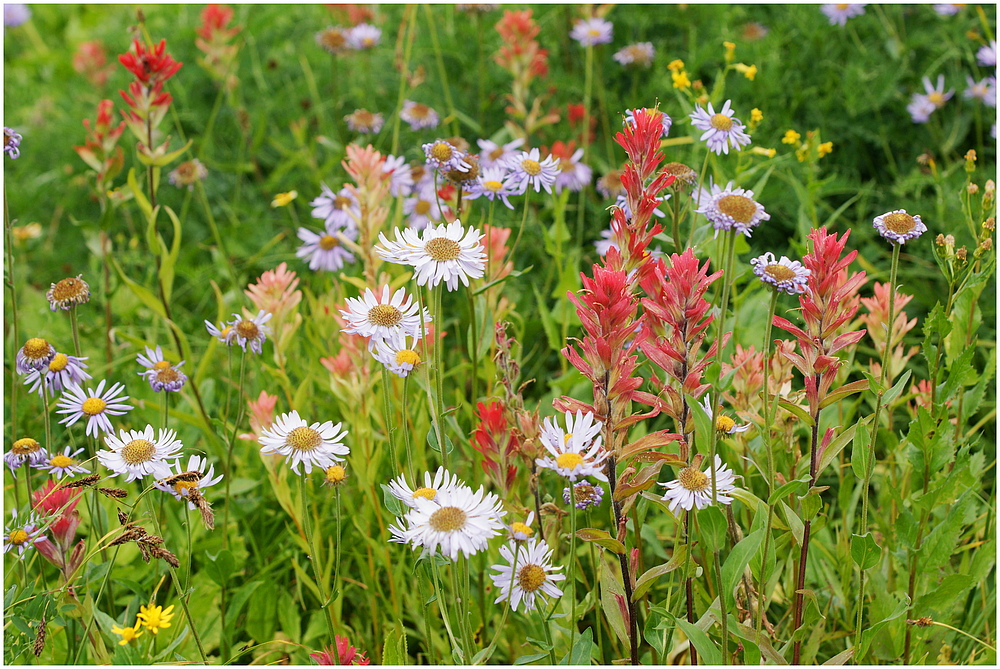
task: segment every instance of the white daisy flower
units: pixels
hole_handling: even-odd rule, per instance
[[[752,140],[744,131],[745,126],[739,119],[734,117],[734,113],[731,109],[731,100],[727,100],[721,110],[717,114],[709,102],[707,112],[698,104],[695,110],[689,115],[695,127],[704,131],[699,140],[705,141],[710,149],[718,155],[723,153],[728,154],[731,145],[736,151],[750,144]]]
[[[740,188],[734,188],[733,182],[729,182],[724,189],[713,183],[711,197],[703,202],[696,212],[704,214],[716,230],[715,237],[721,231],[734,230],[750,238],[752,229],[756,227],[763,221],[769,220],[770,216],[759,203],[755,201],[753,191]]]
[[[917,238],[927,231],[927,227],[922,221],[919,215],[909,215],[905,210],[900,209],[877,216],[873,221],[874,226],[882,237],[888,240],[893,244],[903,244],[907,241]]]
[[[503,204],[510,209],[514,208],[508,197],[518,194],[516,179],[504,166],[494,166],[496,167],[485,168],[482,173],[466,191],[466,198],[470,200],[480,197],[485,197],[491,201],[500,198]],[[555,185],[559,190],[559,181]]]
[[[371,340],[376,342],[374,350],[370,350],[374,358],[394,374],[400,377],[407,377],[421,361],[419,354],[416,350],[416,344],[419,338],[405,335],[401,337],[394,336],[384,340]],[[407,342],[408,337],[411,341]]]
[[[529,151],[523,151],[510,157],[507,162],[507,166],[516,180],[519,195],[525,193],[529,186],[533,186],[536,193],[543,187],[547,193],[552,193],[552,186],[559,174],[559,160],[551,155],[542,160],[538,148],[534,148]]]
[[[385,261],[414,266],[417,285],[433,287],[444,282],[449,290],[457,290],[459,280],[468,287],[470,278],[481,278],[485,272],[486,258],[485,249],[481,242],[483,236],[478,229],[470,228],[466,231],[459,219],[450,223],[424,229],[421,236],[414,230],[396,230],[396,241],[390,242],[382,232],[379,236],[380,245],[375,247],[377,254]]]
[[[290,456],[291,470],[298,475],[299,463],[304,465],[306,474],[310,474],[314,466],[324,470],[344,460],[343,456],[350,454],[350,449],[341,443],[349,432],[341,430],[342,423],[334,424],[330,421],[310,425],[294,410],[278,417],[270,428],[264,429],[259,439],[262,454],[276,454]]]
[[[151,475],[157,478],[162,478],[170,475],[170,464],[181,456],[179,452],[183,445],[176,435],[175,431],[160,429],[158,435],[154,435],[154,428],[148,424],[142,431],[134,430],[120,430],[118,438],[112,434],[105,435],[105,445],[112,450],[99,450],[96,455],[101,464],[112,471],[114,475],[127,474],[126,483]]]
[[[29,392],[41,394],[44,381],[46,393],[50,398],[72,386],[80,385],[93,377],[86,370],[87,366],[84,361],[89,358],[72,356],[57,352],[49,362],[47,370],[32,370],[25,376],[24,385],[30,385]]]
[[[509,599],[514,612],[523,601],[525,610],[530,611],[536,607],[536,598],[543,600],[547,597],[559,598],[563,593],[553,583],[567,578],[564,574],[551,573],[563,567],[554,567],[551,563],[552,550],[544,543],[532,538],[518,550],[517,546],[504,545],[500,549],[501,557],[507,562],[491,566],[500,573],[489,575],[495,586],[501,591],[494,603]]]
[[[585,414],[578,410],[575,414],[567,413],[565,430],[548,418],[544,419],[541,440],[551,457],[536,458],[536,465],[553,470],[572,481],[584,476],[591,476],[605,482],[609,482],[603,471],[603,463],[611,454],[603,449],[601,433],[604,424],[595,420],[592,411]]]
[[[82,447],[71,453],[72,446],[67,446],[61,455],[57,455],[41,460],[32,466],[35,468],[49,471],[51,475],[59,479],[67,476],[71,477],[78,473],[90,474],[90,471],[81,466],[77,456],[85,450]]]
[[[412,172],[404,156],[399,156],[387,155],[383,164],[382,171],[390,175],[390,194],[395,197],[408,195],[413,190],[414,184]]]
[[[48,459],[48,453],[37,440],[29,437],[25,437],[17,440],[12,444],[11,449],[4,456],[4,461],[13,472],[26,464],[30,466],[35,466]]]
[[[712,476],[710,470],[703,472],[694,466],[683,468],[678,474],[678,478],[668,483],[659,483],[669,489],[662,499],[670,502],[668,507],[671,512],[675,512],[678,507],[684,510],[689,510],[695,507],[700,510],[712,504]],[[716,498],[719,503],[726,505],[731,504],[732,499],[729,495],[735,488],[734,482],[737,477],[728,467],[724,466],[720,457],[715,455]]]
[[[27,550],[46,538],[41,528],[38,527],[40,520],[32,513],[22,522],[18,522],[17,515],[17,509],[13,509],[11,523],[4,529],[3,542],[4,552],[6,553],[13,549],[17,550],[19,557],[24,555]]]
[[[378,341],[405,336],[409,336],[419,340],[425,333],[425,325],[421,323],[419,304],[406,294],[405,288],[401,287],[392,293],[389,285],[384,285],[380,297],[377,298],[370,288],[366,288],[364,296],[357,298],[346,298],[348,310],[341,310],[341,314],[347,322],[347,326],[341,331],[345,334],[353,334],[369,338],[368,347],[370,351],[375,349]],[[425,307],[422,321],[428,324],[431,320],[431,316]]]
[[[346,31],[346,40],[347,44],[351,49],[358,50],[365,50],[373,48],[380,43],[382,33],[381,29],[366,23],[361,23],[351,28]]]
[[[514,154],[515,150],[524,144],[524,138],[518,138],[510,142],[502,145],[496,143],[491,140],[481,139],[477,140],[477,143],[480,148],[479,158],[481,167],[486,169],[498,166],[504,167],[508,161]]]
[[[587,165],[581,162],[584,154],[584,148],[578,148],[569,159],[560,158],[558,166],[559,172],[554,183],[555,193],[561,193],[565,188],[573,192],[578,192],[590,184],[593,176],[593,170]]]
[[[725,415],[720,412],[716,420],[716,429],[719,433],[732,434],[745,432],[750,429],[751,424],[737,425],[733,419]],[[711,420],[712,415],[712,409],[708,393],[706,393],[703,401],[699,405]]]
[[[502,508],[502,503],[494,493],[487,494],[482,486],[475,494],[467,486],[439,490],[432,501],[422,497],[415,497],[416,506],[410,509],[404,517],[406,529],[399,528],[393,533],[395,540],[411,544],[413,548],[421,547],[433,553],[439,546],[444,555],[455,561],[460,551],[469,557],[486,548],[490,539],[498,535],[504,526],[501,518],[506,513]]]
[[[762,282],[769,284],[779,291],[792,295],[805,293],[811,271],[804,267],[800,261],[793,261],[783,255],[778,261],[772,252],[768,252],[751,260],[754,274],[760,278]]]
[[[113,429],[109,417],[123,415],[135,407],[123,403],[131,398],[126,395],[120,395],[126,388],[120,383],[113,384],[105,391],[106,380],[102,380],[94,391],[80,386],[70,386],[57,404],[56,413],[67,414],[59,423],[71,426],[82,418],[87,417],[86,435],[95,437],[101,432],[112,433]]]
[[[16,356],[16,371],[20,374],[25,375],[34,370],[42,371],[47,367],[56,354],[56,349],[44,339],[40,338],[30,338],[18,352]]]
[[[233,314],[234,318],[232,325],[231,336],[234,342],[240,345],[245,352],[248,342],[252,351],[257,354],[262,354],[262,344],[271,333],[270,329],[266,324],[274,315],[259,309],[257,316],[248,319],[236,313]]]
[[[331,272],[340,270],[347,263],[355,263],[355,257],[343,244],[344,240],[355,241],[358,235],[357,228],[339,228],[328,220],[325,224],[323,233],[314,232],[304,227],[298,228],[297,235],[304,243],[296,251],[296,257],[308,262],[309,268],[314,271],[324,271]]]
[[[404,474],[389,482],[390,493],[408,507],[416,508],[418,498],[434,501],[440,491],[452,491],[468,487],[455,475],[450,473],[443,467],[439,467],[433,477],[429,471],[424,473],[424,486],[416,489],[411,489],[408,485]]]
[[[166,391],[171,392],[178,392],[187,381],[187,376],[179,370],[185,361],[181,361],[176,365],[172,365],[164,359],[161,348],[158,344],[155,350],[145,346],[145,355],[141,354],[137,355],[137,362],[148,369],[147,371],[137,373],[148,381],[152,389],[156,392]]]
[[[191,455],[186,468],[182,469],[179,460],[175,462],[173,468],[168,476],[155,482],[154,486],[158,489],[169,493],[180,501],[189,499],[190,490],[195,489],[201,491],[218,483],[224,478],[222,474],[214,476],[214,465],[208,465],[208,460],[198,455]],[[198,505],[188,500],[188,510],[195,510]],[[184,474],[195,472],[198,476],[183,477]],[[204,469],[207,464],[207,471]]]

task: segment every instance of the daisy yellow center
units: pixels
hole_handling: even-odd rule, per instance
[[[905,213],[900,212],[897,212],[886,215],[883,219],[883,225],[891,232],[899,234],[904,234],[912,231],[916,226],[915,219],[911,216]]]
[[[522,590],[529,593],[537,590],[545,583],[546,577],[545,570],[541,566],[534,564],[528,564],[519,569],[517,578],[518,584]]]
[[[22,350],[23,350],[25,356],[30,359],[40,359],[48,356],[50,350],[50,346],[46,340],[41,338],[30,338],[25,344]]]
[[[678,478],[683,488],[689,491],[696,492],[705,490],[709,485],[709,479],[706,474],[693,467],[687,467],[679,473]]]
[[[28,537],[28,533],[23,529],[19,529],[11,532],[8,538],[10,544],[14,545],[19,546],[23,544],[27,541]]]
[[[530,176],[535,176],[541,173],[542,169],[541,164],[537,161],[530,159],[524,159],[521,164],[523,171]]]
[[[175,483],[173,486],[174,491],[181,496],[185,496],[188,490],[192,488],[196,488],[198,485],[198,481],[186,481],[182,480]]]
[[[154,364],[152,368],[153,369],[158,371],[166,369],[170,367],[170,362],[163,360],[165,361],[159,361]]]
[[[443,162],[450,160],[454,154],[452,147],[447,142],[436,142],[432,147],[430,151],[431,156],[438,161]]]
[[[838,3],[837,5],[836,3],[836,8],[840,11],[845,11],[849,6],[849,4],[843,3]]]
[[[430,527],[435,531],[450,532],[462,529],[466,525],[467,515],[463,510],[457,507],[450,506],[439,509],[432,514],[429,520]]]
[[[68,356],[58,352],[49,363],[49,372],[59,372],[64,370],[67,366],[69,362]]]
[[[63,468],[71,466],[75,464],[75,460],[67,456],[63,455],[58,455],[50,459],[49,464],[54,467],[59,468]]]
[[[511,528],[513,532],[522,534],[527,537],[533,536],[534,531],[529,526],[520,522],[516,522],[512,524]]]
[[[131,441],[121,449],[120,454],[124,461],[128,465],[139,465],[152,459],[156,452],[156,446],[151,442],[144,439],[136,439]]]
[[[420,359],[419,354],[415,351],[406,349],[408,350],[401,350],[396,353],[396,364],[405,364],[416,365],[420,363]]]
[[[342,466],[336,465],[326,468],[325,477],[326,481],[331,484],[338,484],[345,480],[346,476],[346,471]]]
[[[493,192],[497,192],[501,190],[503,184],[499,181],[493,180],[487,180],[482,183],[484,188]]]
[[[437,237],[427,242],[424,249],[434,262],[441,262],[457,260],[460,256],[461,252],[461,245],[456,241],[443,237]]]
[[[237,324],[235,326],[237,334],[247,339],[256,339],[259,335],[259,328],[255,322],[247,320],[242,320]]]
[[[180,377],[179,373],[172,367],[167,367],[167,368],[159,370],[156,376],[156,380],[162,383],[171,383],[177,381]]]
[[[313,451],[321,445],[323,440],[320,434],[315,430],[308,427],[303,426],[292,429],[288,434],[286,438],[286,445],[300,451],[307,452]]]
[[[729,131],[732,127],[733,123],[731,118],[726,115],[721,113],[717,113],[710,118],[710,124],[714,129],[722,131]]]
[[[425,118],[429,116],[430,108],[423,104],[418,103],[412,106],[409,112],[414,118],[421,119]]]
[[[220,337],[224,339],[227,338],[230,332],[231,328],[231,326],[226,326],[220,331],[219,336]]]
[[[428,488],[420,488],[414,491],[412,495],[414,499],[420,497],[430,500],[433,500],[436,496],[437,490],[433,488]]]
[[[389,304],[379,304],[372,308],[368,314],[368,321],[374,325],[384,327],[393,327],[399,325],[403,319],[403,314],[399,309]]]
[[[346,39],[340,30],[329,30],[323,32],[321,36],[321,41],[324,47],[333,50],[339,49],[345,47]]]
[[[781,264],[776,263],[765,266],[764,273],[779,282],[793,280],[796,275],[793,269]]]
[[[358,110],[352,114],[354,122],[360,125],[369,126],[373,123],[374,117],[372,113],[366,110]]]
[[[941,106],[945,100],[943,94],[937,91],[934,91],[928,94],[928,100],[936,106]]]
[[[59,302],[76,298],[81,296],[85,291],[84,284],[81,280],[74,278],[66,278],[56,283],[52,290],[52,296],[55,301]]]
[[[600,30],[595,28],[590,28],[588,31],[588,35],[592,37],[598,37],[602,34]]]
[[[489,155],[490,159],[495,161],[500,159],[504,154],[504,148],[501,146],[491,151]]]
[[[371,37],[364,37],[363,40],[363,45],[367,47],[370,47],[375,45],[375,39]]]
[[[83,413],[89,416],[94,416],[103,413],[107,406],[107,404],[102,398],[89,398],[82,403],[81,408]]]
[[[579,453],[563,453],[556,458],[556,464],[560,467],[572,471],[574,470],[583,463],[584,459]]]
[[[414,208],[414,212],[419,215],[427,215],[431,208],[431,203],[425,200],[421,200],[416,203]]]
[[[563,173],[568,172],[575,170],[576,165],[571,160],[566,158],[561,158],[558,164],[559,171]]]
[[[727,416],[718,416],[717,419],[716,427],[719,432],[723,432],[728,433],[735,427],[735,421],[731,418]]]
[[[745,224],[749,223],[757,212],[757,204],[751,199],[741,195],[726,195],[718,201],[717,206],[720,211],[731,218],[736,222]]]
[[[335,209],[342,210],[348,207],[351,203],[351,199],[345,196],[337,196],[333,202],[333,206]]]
[[[324,235],[319,241],[319,246],[323,251],[328,251],[339,245],[339,240],[335,236],[329,235]]]
[[[41,448],[39,442],[31,438],[23,438],[14,442],[11,449],[11,452],[16,455],[26,455],[37,451]]]

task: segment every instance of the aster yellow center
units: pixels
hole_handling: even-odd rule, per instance
[[[299,451],[310,452],[319,447],[322,443],[322,437],[316,430],[304,426],[300,426],[290,431],[287,436],[285,444]]]
[[[418,352],[411,350],[405,349],[397,352],[395,359],[397,364],[405,364],[416,365],[420,363],[420,358]]]
[[[710,124],[714,129],[722,131],[729,131],[732,127],[733,123],[731,118],[726,115],[721,113],[717,113],[710,118]]]
[[[71,466],[75,464],[75,460],[67,456],[63,455],[58,455],[50,459],[49,464],[54,467],[59,468],[63,468]]]
[[[410,108],[409,112],[414,118],[421,119],[428,117],[430,109],[429,107],[421,103],[417,103]]]
[[[457,507],[450,506],[439,509],[432,514],[429,520],[430,527],[435,531],[450,532],[462,529],[466,525],[467,515],[463,510]]]
[[[709,486],[709,479],[706,474],[693,467],[687,467],[679,472],[678,479],[682,485],[687,491],[698,492],[704,490]]]
[[[256,323],[249,320],[242,320],[235,325],[237,334],[247,339],[256,339],[259,335],[260,331]]]
[[[53,299],[58,302],[75,299],[81,296],[86,292],[85,285],[81,280],[74,278],[68,278],[58,281],[51,290]]]
[[[333,208],[340,210],[346,209],[347,207],[351,205],[351,199],[345,196],[337,196],[333,203]]]
[[[751,199],[741,195],[726,195],[717,202],[718,209],[724,214],[732,218],[735,222],[745,224],[749,223],[757,212],[757,204]]]
[[[379,304],[372,308],[368,314],[368,321],[374,325],[384,327],[393,327],[399,325],[403,319],[403,314],[399,309],[389,304]]]
[[[8,538],[9,543],[14,545],[19,546],[25,543],[28,538],[28,533],[22,529],[18,529],[11,532]]]
[[[49,372],[61,372],[66,368],[69,362],[68,356],[58,352],[49,363]]]
[[[849,4],[843,3],[838,3],[837,5],[836,3],[836,8],[840,11],[845,11],[849,6]]]
[[[170,363],[164,360],[156,362],[151,369],[157,370],[157,371],[166,369],[170,367]]]
[[[14,442],[11,449],[11,452],[16,455],[25,455],[36,452],[40,449],[40,443],[31,438],[23,438]]]
[[[437,490],[433,488],[428,488],[420,488],[413,492],[412,496],[415,498],[421,497],[429,500],[433,500],[436,496]]]
[[[159,370],[156,376],[156,380],[162,383],[171,383],[179,380],[180,376],[178,372],[173,367],[167,367],[167,368]]]
[[[493,180],[487,180],[482,183],[484,188],[493,192],[497,192],[501,190],[503,184],[499,181]]]
[[[504,149],[501,145],[489,153],[490,159],[495,161],[500,159],[504,154]]]
[[[323,46],[331,50],[335,50],[343,48],[346,43],[345,37],[340,30],[328,30],[323,32],[320,38]]]
[[[545,583],[546,577],[545,570],[541,566],[534,564],[528,564],[519,569],[517,578],[518,584],[522,590],[529,593],[537,590]]]
[[[430,153],[433,158],[442,162],[448,161],[455,154],[452,148],[447,142],[436,142],[431,148]]]
[[[728,433],[735,427],[735,421],[731,418],[727,416],[717,416],[716,428],[719,432],[723,432]]]
[[[325,477],[326,481],[331,484],[336,484],[340,483],[346,479],[346,471],[342,466],[336,465],[326,468]]]
[[[584,459],[579,453],[563,453],[556,458],[556,464],[560,467],[572,471],[574,470],[583,463]]]
[[[182,480],[176,482],[173,486],[174,491],[181,496],[185,496],[188,490],[192,488],[197,488],[199,481],[190,481]]]
[[[50,352],[50,346],[46,340],[41,338],[30,338],[25,344],[22,350],[25,356],[30,359],[37,360],[48,356]]]
[[[323,251],[328,251],[339,245],[339,240],[335,236],[329,235],[324,235],[319,241],[318,245]]]
[[[794,279],[796,275],[794,270],[782,264],[775,263],[765,266],[764,273],[779,282],[788,281]]]
[[[535,176],[541,173],[542,169],[541,164],[537,161],[530,159],[526,159],[521,162],[522,169],[530,176]]]
[[[82,403],[81,408],[83,413],[89,416],[94,416],[103,413],[107,406],[107,404],[102,398],[89,398]]]
[[[928,94],[928,100],[936,106],[941,106],[945,101],[944,97],[942,93],[936,91],[932,91],[932,92]]]
[[[438,237],[428,241],[425,246],[426,253],[436,262],[441,262],[457,260],[461,254],[461,245],[456,241],[443,237]]]
[[[532,536],[534,532],[532,528],[525,524],[520,522],[516,522],[512,524],[511,528],[513,532],[522,534],[527,537]]]
[[[425,200],[421,200],[416,203],[414,208],[414,212],[419,215],[427,215],[431,208],[431,203]]]
[[[152,459],[156,452],[156,446],[151,442],[144,439],[136,439],[131,441],[122,448],[120,452],[121,457],[127,465],[139,465]]]
[[[369,126],[373,123],[374,117],[372,113],[366,110],[358,110],[352,114],[354,122],[360,125]]]
[[[911,216],[902,212],[894,212],[883,217],[882,221],[884,226],[891,232],[899,234],[903,234],[911,232],[916,226],[915,219]]]

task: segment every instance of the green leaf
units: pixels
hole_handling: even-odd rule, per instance
[[[803,408],[784,399],[779,399],[777,404],[797,417],[808,427],[812,427],[815,423],[814,421],[805,408]]]
[[[249,599],[262,584],[261,580],[249,582],[238,590],[227,607],[225,624],[229,627],[234,626],[237,618],[245,605]]]
[[[905,614],[908,608],[906,602],[898,602],[894,611],[881,621],[873,624],[868,628],[862,631],[858,651],[855,657],[857,664],[863,664],[865,656],[876,634],[891,621]]]
[[[907,369],[897,381],[894,386],[883,395],[883,406],[888,407],[894,402],[908,385],[911,375],[911,370]]]
[[[528,655],[520,656],[514,660],[514,665],[522,665],[531,663],[539,660],[548,658],[549,654],[546,652],[544,653],[537,653]]]
[[[135,168],[130,168],[127,178],[127,183],[133,194],[135,200],[147,221],[152,217],[153,213],[152,205],[143,192],[137,181]]]
[[[550,351],[557,351],[561,349],[561,338],[556,324],[543,298],[538,289],[537,284],[533,283],[532,287],[536,300],[537,309],[544,329],[549,347]]]
[[[651,568],[641,575],[636,582],[633,594],[632,601],[637,602],[655,582],[661,576],[675,570],[683,566],[687,553],[687,547],[683,544],[675,545],[673,557],[668,562]]]
[[[852,534],[851,543],[851,553],[853,561],[859,566],[862,571],[867,570],[878,564],[881,558],[881,548],[874,539],[873,535],[869,532],[862,536],[856,534]]]
[[[572,649],[571,653],[561,659],[559,663],[561,665],[567,664],[572,665],[590,665],[594,646],[593,639],[593,629],[588,627],[576,640]]]
[[[709,665],[722,665],[721,651],[719,649],[703,630],[681,618],[675,618],[676,624],[684,633],[698,652],[700,664]]]
[[[829,665],[833,666],[837,665],[837,666],[846,664],[853,656],[854,652],[854,648],[853,646],[822,663],[824,666]]]
[[[388,485],[384,484],[379,484],[383,492],[383,503],[387,510],[395,516],[401,516],[405,511],[404,506],[400,500],[393,495]]]
[[[601,597],[601,604],[605,617],[622,644],[628,644],[629,634],[624,617],[615,595],[620,596],[625,602],[625,595],[622,583],[611,570],[606,560],[601,559],[599,568]]]
[[[159,276],[165,297],[165,300],[169,303],[172,293],[176,262],[181,248],[182,232],[182,228],[181,223],[173,211],[168,207],[163,207],[167,214],[173,225],[173,238],[170,250],[162,255]]]
[[[783,510],[786,522],[797,544],[801,546],[804,534],[804,524],[797,514],[783,501],[779,501],[780,508]]]
[[[158,298],[147,289],[126,276],[116,259],[112,258],[112,263],[119,275],[121,279],[140,300],[144,304],[160,317],[165,319],[166,315],[162,304]]]
[[[738,583],[742,577],[745,569],[751,559],[758,551],[763,541],[765,531],[759,530],[751,533],[733,547],[722,568],[722,577],[724,604],[725,610],[731,610],[735,608],[735,597],[734,593]]]
[[[228,549],[224,549],[213,555],[206,551],[205,555],[208,559],[203,565],[210,578],[218,585],[223,588],[235,571],[236,561],[232,552]]]
[[[868,479],[872,472],[874,465],[872,454],[870,448],[870,434],[865,424],[861,430],[855,430],[851,455],[851,463],[853,472],[857,479],[863,481]]]
[[[278,594],[277,609],[277,615],[280,622],[280,629],[294,642],[301,642],[301,619],[300,608],[293,600],[288,590],[283,590]]]
[[[808,487],[809,481],[808,477],[803,478],[790,481],[776,489],[768,499],[768,505],[773,505],[779,500],[793,493],[798,493]]]
[[[697,511],[698,528],[704,540],[706,549],[713,552],[721,550],[725,545],[726,538],[727,524],[724,513],[716,506],[710,506]]]
[[[937,403],[943,404],[963,388],[975,372],[972,363],[978,345],[974,344],[967,347],[953,362],[949,367],[944,382],[938,388],[935,399]]]
[[[858,424],[856,423],[846,429],[834,439],[824,450],[817,467],[817,476],[823,472],[840,453],[851,439],[858,428]]]
[[[590,528],[579,529],[576,534],[578,538],[584,541],[595,543],[619,555],[624,554],[626,550],[625,546],[619,541],[611,536],[607,531]]]
[[[820,403],[820,409],[825,408],[849,396],[863,391],[869,388],[868,380],[860,380],[854,382],[848,383],[827,395]]]
[[[406,635],[401,623],[397,623],[396,628],[389,631],[385,638],[383,648],[382,665],[403,665],[407,664],[407,648]],[[485,649],[481,653],[486,653]]]

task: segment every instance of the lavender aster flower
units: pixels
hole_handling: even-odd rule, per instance
[[[303,227],[298,228],[297,235],[304,243],[296,251],[296,256],[308,262],[309,268],[315,271],[337,271],[343,267],[345,263],[353,263],[355,259],[352,253],[345,248],[343,244],[345,240],[355,241],[358,235],[357,228],[339,229],[336,224],[328,220],[325,224],[324,233],[320,234]]]
[[[379,45],[381,38],[382,31],[376,27],[366,23],[362,23],[350,29],[346,32],[346,41],[349,48],[356,50],[367,50]]]
[[[572,486],[572,491],[570,487],[564,488],[563,495],[564,502],[568,505],[571,501],[571,493],[575,502],[575,506],[579,509],[583,510],[600,505],[604,494],[602,487],[584,480],[578,482]]]
[[[775,290],[792,295],[804,293],[806,289],[811,270],[805,267],[798,261],[791,261],[784,255],[777,261],[773,253],[768,252],[750,261],[755,275],[763,282],[773,286]]]
[[[992,68],[996,67],[997,62],[996,57],[996,40],[991,40],[989,44],[982,47],[977,51],[977,61],[979,65]]]
[[[345,122],[351,131],[361,134],[376,134],[380,132],[384,124],[384,116],[380,113],[374,113],[364,109],[359,109],[344,117]]]
[[[559,161],[552,156],[547,156],[543,162],[540,157],[539,148],[534,148],[529,151],[523,151],[508,160],[507,165],[517,180],[519,193],[524,193],[530,185],[534,187],[535,192],[539,192],[543,186],[547,193],[552,193],[552,187],[559,173]]]
[[[414,182],[411,170],[404,157],[400,156],[387,155],[383,164],[383,172],[390,174],[390,194],[394,197],[404,196],[409,195],[412,191],[414,186]]]
[[[699,104],[690,116],[693,125],[704,132],[699,140],[707,142],[708,148],[718,154],[724,153],[728,154],[730,146],[738,150],[750,144],[752,140],[744,131],[745,126],[739,119],[734,117],[734,113],[731,109],[731,100],[727,100],[721,110],[717,114],[709,102],[707,113]]]
[[[646,68],[650,67],[655,56],[655,49],[651,42],[641,42],[626,46],[613,55],[613,59],[623,66],[627,66],[632,65]]]
[[[841,4],[827,4],[821,5],[820,9],[828,18],[831,25],[836,25],[845,26],[848,19],[865,14],[865,3],[852,4],[843,3]]]
[[[717,237],[719,231],[725,231],[734,230],[749,237],[753,228],[759,225],[762,221],[769,220],[770,216],[759,203],[754,200],[754,192],[735,187],[730,181],[724,189],[713,183],[711,198],[706,200],[696,211],[705,215],[715,228]]]
[[[610,43],[613,38],[613,25],[607,20],[597,17],[592,17],[587,19],[581,19],[575,22],[573,29],[570,33],[570,37],[579,42],[583,47],[594,46],[600,44]]]
[[[13,3],[9,4],[4,4],[4,27],[7,28],[17,27],[25,23],[30,19],[32,14],[27,5],[19,3]]]
[[[20,156],[20,151],[19,147],[22,139],[21,135],[12,129],[5,126],[4,129],[4,153],[9,155],[11,159],[16,159]]]
[[[443,173],[451,171],[468,172],[472,167],[465,159],[467,155],[445,140],[439,139],[433,142],[422,145],[426,160],[426,164]]]
[[[405,100],[400,114],[400,118],[408,123],[412,130],[429,129],[437,127],[440,121],[439,116],[435,110],[426,105],[409,100]]]
[[[888,240],[893,244],[903,244],[909,240],[917,238],[927,231],[927,227],[923,223],[919,215],[910,215],[904,210],[900,209],[877,216],[873,221],[874,226],[882,237]]]
[[[968,87],[963,93],[963,97],[967,99],[975,99],[992,108],[996,108],[996,81],[995,77],[986,77],[977,82],[972,77],[967,75],[967,83]]]

